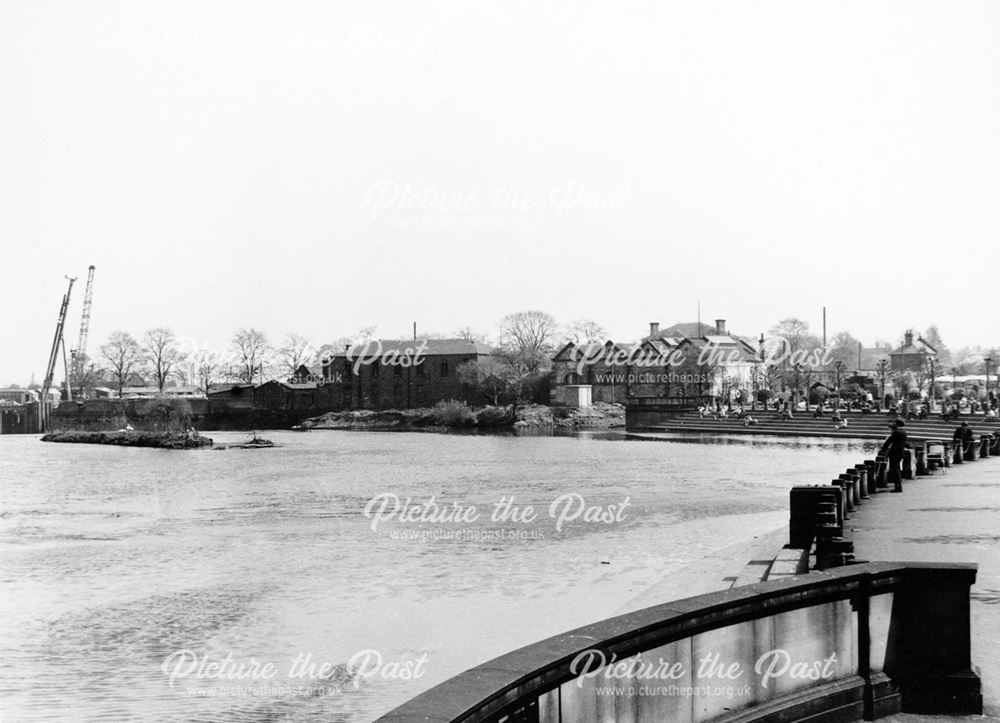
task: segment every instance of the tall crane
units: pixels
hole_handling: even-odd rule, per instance
[[[62,349],[65,363],[65,348],[63,338],[63,332],[65,324],[66,314],[70,299],[73,284],[77,278],[66,276],[69,281],[68,288],[63,298],[47,366],[45,378],[42,387],[39,411],[40,415],[40,425],[44,432],[48,427],[48,395],[52,385],[55,366],[60,349]]]
[[[72,369],[72,379],[80,386],[84,376],[87,356],[86,352],[92,303],[92,297],[95,266],[91,265],[88,270],[88,276],[82,310],[78,341],[75,349],[71,349]]]

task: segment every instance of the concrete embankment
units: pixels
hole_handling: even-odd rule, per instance
[[[212,446],[214,442],[211,438],[183,433],[124,431],[114,432],[57,432],[44,435],[40,440],[46,442],[95,444],[121,446],[161,448],[166,449],[198,449]]]

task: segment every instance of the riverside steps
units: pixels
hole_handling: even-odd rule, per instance
[[[756,434],[786,436],[812,436],[851,439],[885,439],[890,418],[884,412],[865,414],[856,411],[840,412],[848,424],[845,428],[835,430],[830,411],[822,416],[816,419],[811,411],[795,412],[792,420],[783,420],[777,411],[747,411],[757,421],[756,425],[746,426],[743,421],[731,416],[723,419],[700,417],[697,411],[674,412],[668,415],[643,414],[641,409],[630,409],[627,418],[628,432],[645,433],[668,432],[724,434]],[[976,447],[967,446],[967,455],[982,456],[982,435],[988,432],[1000,437],[1000,422],[988,419],[983,415],[961,415],[958,421],[943,421],[937,413],[924,420],[905,420],[909,439],[934,439],[951,442],[956,427],[963,421],[968,422],[976,438]],[[991,454],[997,453],[995,447],[991,447]]]
[[[766,580],[683,599],[663,601],[549,638],[485,663],[440,684],[378,719],[385,722],[569,723],[579,721],[676,721],[680,723],[821,722],[887,719],[896,723],[929,720],[995,719],[1000,713],[1000,541],[996,523],[1000,506],[1000,461],[979,457],[956,468],[929,437],[922,441],[924,456],[910,455],[909,477],[897,489],[885,483],[884,460],[866,459],[841,472],[829,471],[830,482],[791,488],[788,543],[770,559],[760,560]],[[758,580],[756,570],[744,579]]]

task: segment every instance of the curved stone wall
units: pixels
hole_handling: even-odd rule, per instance
[[[867,720],[898,711],[972,713],[981,712],[980,682],[971,665],[969,650],[969,589],[976,579],[974,564],[869,563],[856,565],[679,600],[612,618],[556,636],[484,663],[420,695],[379,719],[387,723],[425,721],[478,722],[675,721],[682,723],[710,721]]]

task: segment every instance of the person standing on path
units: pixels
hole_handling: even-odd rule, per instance
[[[891,433],[882,446],[880,454],[888,456],[889,462],[888,481],[893,483],[892,492],[902,492],[901,475],[901,464],[905,451],[908,446],[908,441],[905,429],[905,421],[898,419],[890,424]]]
[[[974,442],[974,434],[972,429],[965,420],[956,429],[953,435],[953,441],[956,448],[960,450],[960,453],[964,456],[969,453],[971,446]]]

